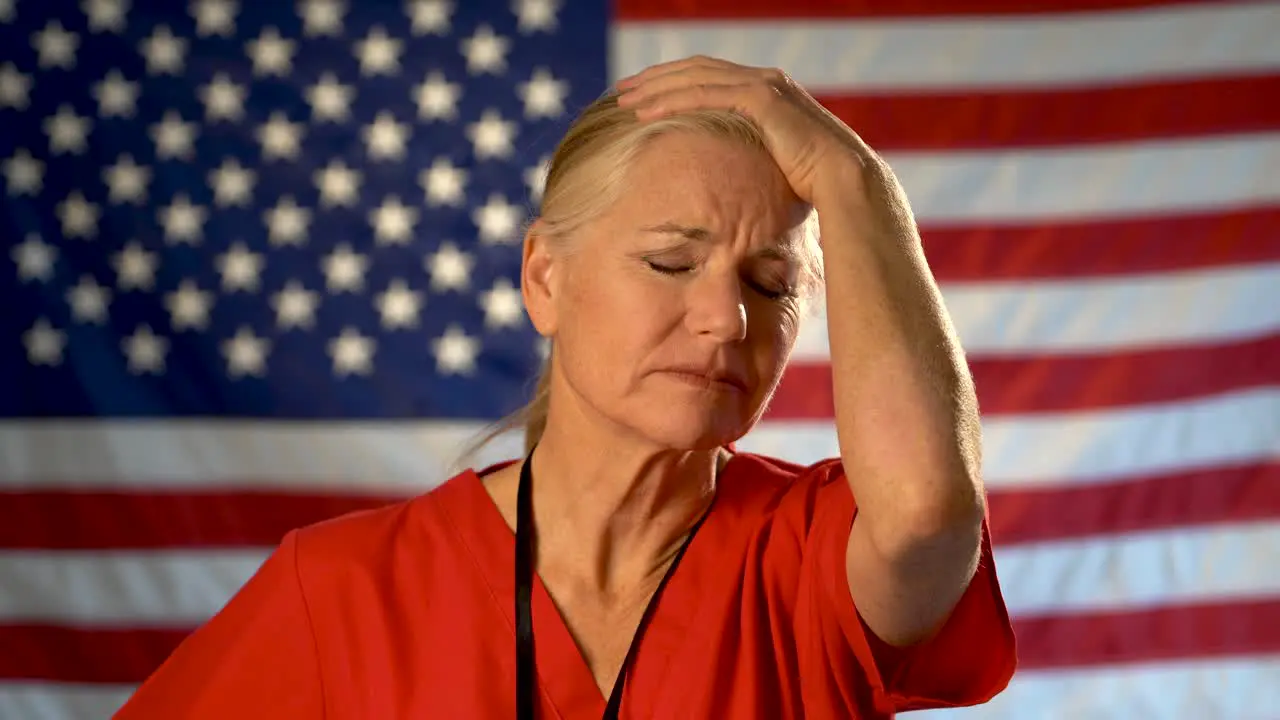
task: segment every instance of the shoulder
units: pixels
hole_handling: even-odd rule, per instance
[[[761,529],[768,525],[771,535],[780,529],[800,543],[810,535],[816,524],[830,524],[847,532],[855,510],[854,499],[840,458],[825,458],[806,465],[772,456],[738,452],[726,468],[721,489],[725,503],[751,525]]]
[[[743,495],[750,501],[763,502],[765,507],[774,509],[796,501],[803,502],[834,490],[838,494],[848,490],[844,469],[840,458],[826,458],[806,465],[771,456],[752,453],[737,452],[726,469],[724,481],[729,492]]]
[[[299,574],[305,582],[374,571],[408,552],[428,556],[449,545],[454,533],[456,518],[466,512],[479,480],[474,470],[468,469],[452,477],[429,491],[375,508],[351,512],[302,527],[292,532]]]

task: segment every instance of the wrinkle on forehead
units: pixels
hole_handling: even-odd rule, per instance
[[[627,173],[627,190],[614,209],[641,226],[655,226],[668,223],[690,229],[695,234],[706,232],[714,239],[724,235],[785,246],[794,244],[796,231],[802,229],[809,210],[793,193],[782,174],[767,153],[733,141],[691,132],[673,132],[653,139],[635,158]]]

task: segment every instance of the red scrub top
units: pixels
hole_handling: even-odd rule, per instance
[[[515,717],[514,537],[474,471],[466,471],[420,497],[383,508],[356,513],[293,531],[224,609],[185,640],[115,717],[245,720],[252,718],[511,718]],[[870,634],[855,609],[845,579],[845,550],[856,506],[838,460],[805,467],[740,452],[724,467],[713,506],[659,600],[627,676],[622,718],[885,718],[895,711],[983,703],[1005,687],[1015,668],[1014,637],[997,581],[986,525],[979,571],[943,629],[926,644],[894,650]],[[532,609],[543,719],[600,720],[606,702],[545,589],[535,578]]]

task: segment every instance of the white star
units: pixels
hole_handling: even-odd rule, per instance
[[[339,336],[330,340],[328,349],[333,361],[333,373],[339,377],[353,374],[368,375],[372,370],[372,359],[375,349],[374,339],[361,335],[355,328],[345,327]]]
[[[240,121],[244,115],[244,104],[247,94],[246,88],[231,81],[230,77],[225,72],[219,72],[212,79],[210,83],[200,88],[198,94],[205,107],[206,120],[212,122],[217,120]]]
[[[43,128],[50,140],[50,153],[57,155],[66,153],[81,154],[87,149],[87,137],[90,131],[90,121],[88,117],[78,116],[69,104],[62,104],[54,116],[46,118],[43,124]]]
[[[374,122],[363,129],[363,135],[371,159],[380,159],[399,160],[404,154],[409,132],[408,125],[397,122],[392,114],[386,111],[381,111],[375,117]]]
[[[361,175],[358,171],[347,167],[340,159],[331,160],[325,168],[314,173],[313,179],[320,192],[320,205],[325,208],[339,206],[353,207],[357,204]]]
[[[461,251],[452,242],[444,241],[437,252],[427,257],[424,262],[426,269],[431,276],[431,289],[442,292],[451,289],[462,291],[467,289],[474,260],[470,255]]]
[[[165,241],[171,244],[184,243],[191,245],[198,245],[202,238],[202,227],[207,217],[207,211],[203,206],[192,204],[186,194],[178,193],[169,205],[159,210],[159,223],[164,226]]]
[[[303,33],[308,37],[321,36],[340,36],[343,31],[343,17],[346,11],[344,3],[337,0],[304,0],[299,6],[299,11],[304,23]]]
[[[191,329],[202,330],[208,327],[214,298],[212,292],[201,290],[191,278],[184,278],[176,289],[165,297],[165,304],[171,316],[171,327],[176,331]]]
[[[31,79],[17,70],[13,63],[7,63],[0,67],[0,108],[12,108],[20,110],[27,108],[29,104],[29,94],[31,87]]]
[[[504,196],[495,193],[490,194],[486,202],[473,210],[472,219],[479,229],[480,242],[492,244],[508,243],[519,239],[517,232],[523,212],[521,208],[508,202]]]
[[[146,373],[159,374],[163,372],[165,367],[165,357],[169,348],[168,340],[155,334],[148,325],[144,324],[137,327],[133,334],[122,341],[122,346],[128,360],[128,366],[131,373],[136,374],[142,374]]]
[[[386,75],[391,75],[398,72],[400,63],[399,57],[403,49],[402,41],[389,37],[382,26],[375,26],[369,33],[365,39],[356,43],[355,52],[360,61],[361,75],[368,76],[381,74]]]
[[[531,119],[543,117],[553,118],[564,114],[564,102],[569,92],[568,82],[554,79],[547,68],[536,68],[529,81],[520,84],[517,91],[524,103],[525,117]]]
[[[237,12],[237,3],[233,0],[195,0],[191,5],[191,13],[196,21],[196,34],[201,37],[216,35],[226,37],[233,37],[235,32],[235,16]]]
[[[131,118],[135,113],[140,88],[138,83],[126,80],[119,70],[113,68],[103,80],[94,87],[92,92],[99,105],[99,115],[103,117],[117,116],[127,118]]]
[[[411,30],[414,35],[430,34],[446,36],[450,28],[450,16],[453,10],[452,3],[447,0],[410,0],[406,5],[406,12],[411,19]]]
[[[56,247],[43,242],[39,235],[29,234],[22,243],[12,247],[10,255],[17,267],[17,277],[24,282],[32,280],[46,281],[51,278],[57,255]]]
[[[463,206],[465,201],[464,191],[468,173],[463,169],[456,167],[447,157],[438,157],[433,161],[432,165],[419,174],[419,182],[425,192],[427,206]]]
[[[369,212],[369,220],[375,232],[377,244],[397,245],[407,245],[412,238],[413,230],[418,218],[418,211],[414,208],[403,204],[397,196],[392,195],[385,198],[380,206]]]
[[[51,20],[42,30],[34,35],[31,41],[32,47],[36,49],[38,56],[38,66],[42,69],[57,67],[71,70],[75,65],[75,54],[79,44],[79,39],[76,34],[66,31],[57,20]]]
[[[104,168],[103,173],[103,182],[109,187],[108,203],[131,203],[139,206],[145,202],[147,186],[151,178],[151,171],[144,166],[137,165],[129,154],[121,155],[114,165]]]
[[[14,156],[4,161],[1,171],[5,176],[8,195],[36,195],[43,187],[44,163],[33,157],[26,148],[20,148],[15,151]]]
[[[70,238],[92,238],[97,236],[98,224],[100,216],[100,211],[96,204],[88,202],[79,190],[73,190],[57,207],[56,211],[61,223],[63,236]]]
[[[270,350],[270,340],[256,335],[248,326],[241,326],[233,337],[222,342],[221,349],[227,361],[227,372],[232,379],[247,376],[263,377],[266,373],[266,360]]]
[[[296,49],[296,42],[282,38],[276,27],[267,27],[258,38],[246,44],[246,51],[253,62],[254,74],[260,76],[273,75],[285,78],[291,71],[293,55]]]
[[[449,325],[442,336],[432,341],[432,345],[437,361],[437,371],[443,374],[470,374],[475,371],[476,357],[479,352],[479,341],[469,336],[457,325]]]
[[[517,27],[523,33],[531,33],[537,31],[553,31],[557,26],[556,15],[559,4],[556,0],[515,0],[515,6],[514,10],[517,16]]]
[[[461,52],[467,59],[468,72],[475,75],[487,72],[499,75],[506,69],[505,56],[510,46],[510,41],[495,34],[489,25],[485,24],[478,27],[475,34],[461,42]]]
[[[161,122],[151,126],[150,134],[156,144],[156,159],[174,159],[191,160],[194,155],[194,146],[196,135],[196,127],[195,123],[184,122],[181,117],[176,111],[167,110],[162,118]]]
[[[28,330],[23,333],[23,342],[26,347],[28,362],[33,365],[57,366],[61,364],[66,343],[66,336],[64,332],[55,328],[44,318],[39,318]]]
[[[157,256],[153,253],[147,251],[136,241],[130,241],[123,249],[114,256],[112,260],[117,273],[117,287],[121,290],[137,289],[142,290],[149,290],[154,286],[157,263]]]
[[[521,324],[524,308],[521,293],[505,278],[498,278],[490,290],[480,294],[480,303],[485,313],[485,325],[492,328],[517,327]]]
[[[259,289],[260,277],[263,268],[264,260],[261,254],[251,252],[243,242],[236,241],[227,251],[216,258],[215,263],[222,278],[222,289],[226,292],[241,290],[248,292],[255,292]]]
[[[187,44],[185,40],[175,36],[167,26],[161,25],[156,28],[148,39],[143,41],[141,52],[145,56],[148,73],[154,75],[164,73],[176,75],[183,71]]]
[[[263,147],[263,158],[269,160],[281,158],[295,161],[300,151],[300,145],[303,128],[303,123],[291,123],[282,111],[273,111],[267,122],[257,129],[256,135]]]
[[[477,159],[496,158],[506,158],[514,152],[514,143],[517,127],[515,122],[505,121],[496,110],[486,109],[479,120],[467,126],[466,133],[474,147],[474,153]]]
[[[229,206],[248,206],[256,179],[254,171],[241,166],[235,158],[226,158],[218,169],[210,172],[208,181],[214,190],[214,204],[220,207]]]
[[[422,83],[414,88],[419,117],[424,120],[449,120],[457,117],[457,104],[461,95],[461,84],[449,83],[440,71],[430,71]]]
[[[304,244],[310,220],[310,211],[298,205],[292,196],[284,196],[278,201],[276,206],[264,213],[270,242],[277,246],[293,245],[300,246]]]
[[[118,34],[124,32],[126,25],[126,16],[130,3],[126,0],[85,0],[82,4],[82,10],[87,17],[90,30],[94,32],[106,31]]]
[[[535,166],[526,169],[524,176],[524,180],[526,185],[529,189],[530,198],[539,203],[541,199],[550,165],[550,155],[544,155]]]
[[[272,297],[271,303],[277,314],[277,322],[281,329],[288,329],[292,327],[305,328],[310,328],[314,326],[315,314],[319,299],[318,293],[306,290],[297,280],[289,280],[281,291]]]
[[[385,329],[410,328],[417,326],[423,301],[421,293],[410,289],[408,285],[401,279],[396,279],[391,282],[386,290],[378,296],[377,303],[381,318],[382,325]]]
[[[16,15],[16,9],[15,4],[16,0],[0,0],[0,22],[9,23],[13,21]]]
[[[337,246],[323,261],[323,271],[326,277],[326,286],[330,292],[335,294],[342,291],[359,292],[364,286],[364,276],[368,268],[368,260],[364,255],[353,252],[348,244],[344,243]]]
[[[347,120],[350,114],[350,105],[353,100],[354,90],[352,86],[339,83],[336,76],[331,72],[324,72],[317,83],[307,90],[307,97],[312,109],[314,120],[325,120],[339,122]]]

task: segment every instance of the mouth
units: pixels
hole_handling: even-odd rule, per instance
[[[680,367],[665,368],[661,372],[677,380],[693,386],[705,389],[728,391],[745,394],[747,390],[747,384],[744,378],[734,373],[723,371],[709,371],[696,368]]]

